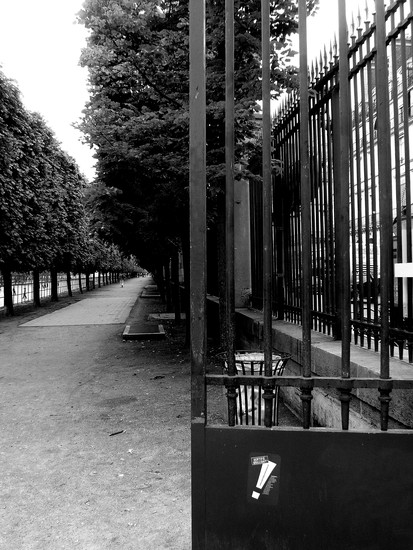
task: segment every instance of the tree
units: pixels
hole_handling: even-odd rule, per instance
[[[188,0],[153,1],[149,0],[86,0],[78,19],[90,32],[87,46],[82,55],[81,64],[89,69],[90,98],[80,127],[90,145],[96,148],[98,181],[92,192],[99,211],[95,211],[97,226],[104,237],[118,243],[126,252],[136,254],[150,271],[158,273],[161,264],[175,252],[177,245],[188,252],[188,137],[189,133],[188,102],[189,81],[188,50]],[[259,179],[259,167],[251,161],[259,155],[260,145],[257,139],[255,114],[260,93],[260,1],[246,2],[237,0],[235,8],[236,64],[236,118],[235,137],[237,162],[243,167],[240,176]],[[224,124],[225,72],[224,0],[209,0],[207,4],[207,144],[209,225],[213,229],[221,217],[225,170]],[[271,1],[272,15],[271,25],[273,38],[272,59],[273,97],[286,88],[296,86],[296,69],[289,65],[290,47],[287,37],[297,29],[297,2],[292,0]],[[310,11],[314,11],[317,0],[310,0],[308,6]]]
[[[82,228],[85,217],[83,196],[86,183],[73,159],[63,152],[53,133],[38,114],[27,112],[21,101],[17,87],[0,72],[0,269],[3,275],[5,291],[5,304],[9,312],[13,313],[11,275],[13,271],[33,271],[35,286],[35,304],[41,304],[38,289],[40,270],[50,269],[53,274],[53,296],[57,300],[57,269],[69,270],[72,264],[82,252]]]

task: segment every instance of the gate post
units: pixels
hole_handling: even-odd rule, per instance
[[[206,114],[205,69],[205,0],[190,0],[190,292],[191,370],[191,462],[192,484],[192,550],[203,550],[205,546],[205,379],[206,337]]]

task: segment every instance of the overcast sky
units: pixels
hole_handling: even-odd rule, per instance
[[[27,109],[41,113],[62,144],[62,148],[74,158],[82,171],[91,180],[94,176],[92,152],[88,146],[81,143],[81,134],[71,126],[79,119],[83,108],[88,98],[87,85],[87,70],[78,66],[81,49],[85,44],[86,31],[83,26],[75,23],[76,14],[81,8],[83,0],[0,0],[0,64],[6,76],[15,80],[22,94],[23,103]]]
[[[89,179],[93,179],[94,175],[92,152],[87,145],[81,143],[81,134],[71,126],[79,119],[83,108],[88,98],[87,85],[87,70],[80,68],[78,64],[81,51],[85,44],[86,31],[84,27],[75,23],[76,13],[81,9],[83,0],[0,0],[0,64],[6,76],[15,80],[22,94],[24,104],[27,109],[41,113],[64,149],[76,160],[81,170]],[[320,15],[316,18],[310,18],[308,28],[309,60],[318,54],[324,43],[328,44],[334,34],[337,18],[337,7],[336,0],[321,0]],[[346,0],[350,9],[359,3],[364,7],[366,0]]]

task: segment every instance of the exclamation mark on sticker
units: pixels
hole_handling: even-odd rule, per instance
[[[261,491],[265,485],[274,469],[276,467],[276,463],[272,462],[273,461],[269,461],[263,464],[262,464],[258,480],[256,486],[257,492],[255,489],[252,493],[252,498],[259,499],[261,493],[257,491],[259,491]]]

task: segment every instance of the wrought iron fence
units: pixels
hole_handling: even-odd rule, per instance
[[[413,143],[413,1],[397,0],[385,12],[385,56],[390,80],[385,82],[377,55],[379,40],[375,16],[366,10],[364,20],[359,16],[349,25],[348,66],[349,96],[348,101],[350,150],[348,198],[342,192],[347,183],[340,164],[340,147],[344,142],[339,97],[341,72],[337,44],[333,43],[313,64],[309,72],[308,106],[310,203],[311,215],[311,328],[341,338],[342,327],[339,296],[347,295],[350,302],[351,336],[353,343],[379,351],[382,336],[382,321],[387,322],[391,354],[413,363],[412,195]],[[274,297],[273,308],[278,317],[293,323],[302,323],[303,304],[302,299],[302,204],[300,186],[302,159],[300,143],[300,99],[294,92],[280,107],[273,124],[274,248]],[[252,185],[252,242],[253,304],[262,305],[262,233],[257,214],[262,208],[262,192]],[[345,241],[349,238],[350,288],[344,289],[340,273],[344,267],[341,258]],[[385,105],[377,93],[378,88],[388,90],[389,104]],[[389,303],[389,318],[382,319],[382,303]],[[383,250],[393,250],[393,257],[383,257]],[[342,216],[348,207],[348,225]]]
[[[12,296],[14,305],[33,303],[34,297],[34,285],[32,273],[14,273],[12,276]],[[51,282],[50,273],[45,272],[40,274],[39,283],[39,289],[40,299],[51,298]],[[58,276],[57,287],[59,296],[64,296],[68,295],[67,275],[61,272]],[[79,275],[71,275],[71,284],[72,292],[79,292]],[[4,285],[2,276],[0,274],[0,309],[4,307]],[[86,276],[81,274],[81,279],[82,291],[86,289]]]

